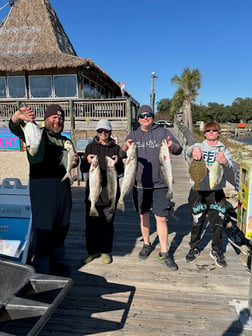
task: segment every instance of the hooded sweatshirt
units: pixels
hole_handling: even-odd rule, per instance
[[[89,171],[90,165],[87,160],[87,156],[90,154],[97,155],[99,159],[99,163],[102,177],[102,190],[99,197],[98,202],[95,204],[102,205],[109,205],[110,203],[109,198],[107,192],[107,180],[106,173],[107,169],[106,164],[106,156],[112,157],[114,155],[118,155],[118,161],[115,165],[116,170],[119,175],[123,173],[124,169],[123,162],[119,155],[120,146],[116,144],[114,140],[110,137],[108,144],[101,144],[97,139],[97,137],[95,137],[92,142],[87,145],[86,149],[80,164],[80,169],[83,173],[87,173]],[[87,183],[86,192],[87,199],[89,195],[89,183]],[[119,191],[119,185],[118,188]]]
[[[167,139],[168,135],[172,141],[180,146],[179,150],[171,154],[178,155],[182,152],[182,148],[177,140],[170,131],[154,123],[149,131],[144,131],[139,127],[128,135],[126,139],[132,139],[136,143],[137,147],[138,164],[137,169],[136,177],[135,186],[139,188],[149,189],[156,188],[163,188],[167,186],[162,178],[161,173],[159,159],[159,151],[162,140]]]

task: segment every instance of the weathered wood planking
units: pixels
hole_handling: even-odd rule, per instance
[[[155,249],[146,261],[138,261],[138,253],[143,245],[138,223],[138,218],[132,207],[131,195],[127,196],[125,213],[117,212],[115,223],[115,238],[113,255],[114,261],[112,265],[103,265],[99,258],[82,268],[82,260],[85,254],[84,211],[84,186],[73,187],[73,207],[71,231],[68,236],[66,254],[67,260],[72,269],[72,274],[75,284],[63,302],[53,315],[41,332],[41,336],[91,335],[110,336],[181,336],[225,336],[252,335],[252,331],[242,329],[235,307],[231,304],[233,299],[248,300],[248,294],[250,275],[240,262],[238,257],[233,248],[224,236],[228,266],[225,270],[217,268],[209,255],[210,249],[210,234],[207,228],[202,244],[203,250],[194,264],[187,264],[184,259],[188,249],[190,226],[187,202],[188,193],[190,188],[189,177],[183,155],[173,158],[173,170],[175,179],[174,190],[175,209],[168,219],[170,251],[174,253],[174,257],[180,268],[177,272],[171,272],[158,262],[157,257],[159,246],[154,221],[152,221],[152,232],[151,236]]]

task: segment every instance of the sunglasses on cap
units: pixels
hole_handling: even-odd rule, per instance
[[[102,129],[98,129],[97,132],[101,134],[101,133],[105,133],[106,134],[110,132],[110,130]]]
[[[150,112],[147,113],[139,114],[138,118],[143,119],[146,117],[148,118],[153,117],[153,114]]]
[[[217,129],[209,129],[204,132],[206,133],[211,131],[214,132],[219,132],[219,130]]]

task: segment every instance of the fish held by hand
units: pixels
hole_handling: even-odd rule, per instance
[[[24,121],[25,125],[23,126],[21,126],[23,130],[25,138],[25,141],[26,147],[30,155],[32,156],[36,155],[37,152],[41,141],[43,130],[33,121]]]
[[[124,199],[131,189],[133,187],[135,180],[137,168],[137,145],[133,142],[128,149],[127,152],[127,158],[125,162],[125,168],[123,177],[120,190],[121,188],[120,196],[118,201],[117,208],[123,211],[125,210],[125,206]]]
[[[98,200],[100,194],[102,190],[101,183],[101,174],[98,156],[96,155],[92,158],[89,171],[89,199],[91,203],[90,211],[89,215],[92,216],[99,217],[99,214],[97,210],[95,205]]]
[[[64,143],[63,158],[62,156],[61,162],[60,164],[64,166],[66,170],[66,173],[62,179],[62,182],[68,178],[69,178],[71,184],[73,183],[73,179],[71,175],[71,170],[73,167],[73,163],[75,156],[75,151],[72,143],[70,140],[66,140]]]
[[[106,156],[106,162],[107,168],[106,172],[107,182],[107,191],[109,199],[111,202],[111,209],[114,210],[115,208],[116,199],[118,183],[117,176],[117,172],[115,166],[115,159],[114,161],[112,157]]]
[[[207,168],[204,159],[203,160],[202,156],[200,160],[196,160],[192,159],[189,166],[189,174],[191,179],[194,183],[193,189],[195,190],[199,190],[199,184],[205,177],[207,173]]]
[[[166,139],[163,139],[160,146],[159,159],[160,165],[161,175],[168,188],[168,193],[167,191],[166,197],[171,199],[173,196],[173,178],[171,161],[170,154],[167,141]]]

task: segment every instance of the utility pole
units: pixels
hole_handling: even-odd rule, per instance
[[[157,78],[158,78],[155,74],[155,72],[152,72],[151,79],[152,77],[152,81],[151,94],[151,106],[154,113],[155,113],[155,94],[154,83],[154,79]]]

